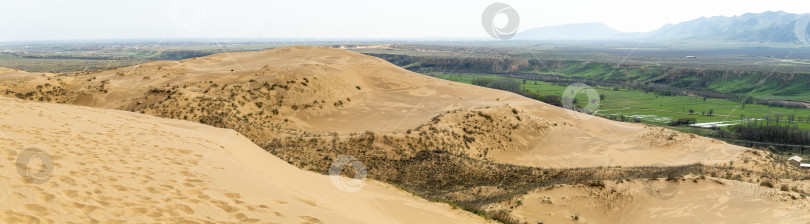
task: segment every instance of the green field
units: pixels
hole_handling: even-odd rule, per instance
[[[0,67],[17,69],[32,72],[42,72],[59,73],[64,72],[87,71],[103,70],[108,69],[133,65],[146,62],[150,60],[138,59],[108,60],[69,59],[46,59],[24,58],[8,54],[0,54]]]
[[[773,75],[767,72],[746,71],[736,75],[714,74],[712,78],[707,78],[708,82],[705,86],[700,85],[702,76],[694,75],[684,76],[668,85],[688,89],[708,90],[716,92],[737,94],[763,100],[781,100],[810,101],[810,91],[807,87],[810,82],[810,76],[803,74],[798,74],[792,77],[781,75]],[[570,77],[583,77],[593,80],[633,80],[640,83],[653,82],[663,79],[669,74],[663,66],[649,65],[644,65],[619,68],[611,64],[599,63],[565,62],[561,68],[535,71],[539,74],[552,74]],[[779,67],[787,67],[791,65],[779,65]]]
[[[427,44],[399,45],[389,48],[354,50],[382,58],[396,65],[418,72],[496,74],[524,78],[535,75],[550,75],[608,83],[614,86],[646,86],[650,84],[662,85],[690,92],[690,94],[729,99],[748,97],[755,100],[784,100],[810,102],[810,89],[806,88],[810,81],[809,48],[800,50],[777,47],[769,48],[739,48],[731,49],[692,46],[694,50],[702,49],[699,58],[687,59],[683,51],[655,45],[643,46],[599,45],[600,47],[551,44],[539,44],[519,43],[482,47],[473,43],[443,46]],[[773,52],[783,52],[797,57],[774,57]]]
[[[704,101],[701,97],[691,96],[667,96],[636,90],[619,89],[615,90],[609,87],[595,86],[594,89],[599,93],[605,95],[605,99],[601,101],[597,115],[602,116],[616,115],[617,116],[638,117],[645,123],[656,125],[666,125],[670,120],[679,118],[690,117],[696,118],[698,123],[722,122],[727,125],[738,122],[744,118],[763,118],[767,116],[773,117],[779,114],[784,123],[788,123],[787,115],[793,114],[795,118],[793,123],[802,128],[810,129],[810,109],[795,109],[754,104],[746,104],[744,108],[739,102],[729,100],[708,98]],[[520,82],[525,90],[543,95],[561,95],[567,86],[563,86],[547,82],[527,80],[524,84],[523,80],[515,79]],[[478,74],[439,74],[433,73],[429,75],[444,79],[470,84],[474,78],[499,78],[494,76]],[[579,107],[583,106],[588,100],[584,94],[578,94],[577,98]],[[703,112],[707,113],[713,109],[713,116],[701,115]],[[691,108],[696,114],[688,114]]]

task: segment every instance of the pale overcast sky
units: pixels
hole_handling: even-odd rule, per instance
[[[810,3],[796,0],[740,1],[689,0],[669,1],[627,0],[556,0],[552,1],[540,0],[518,1],[466,0],[448,1],[424,0],[392,1],[368,0],[346,1],[323,0],[315,1],[293,0],[248,0],[216,1],[172,0],[161,1],[145,0],[132,1],[124,0],[84,0],[76,1],[0,0],[0,41],[25,40],[104,39],[139,38],[408,38],[431,37],[488,37],[481,24],[481,15],[484,9],[493,2],[502,2],[512,6],[520,14],[520,30],[543,26],[588,22],[602,22],[620,31],[631,32],[652,31],[668,23],[675,23],[706,16],[733,16],[748,12],[783,11],[794,13],[810,13]],[[497,21],[504,22],[500,16]]]

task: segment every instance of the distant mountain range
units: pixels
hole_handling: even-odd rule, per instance
[[[704,17],[676,24],[668,24],[654,31],[642,33],[626,33],[615,30],[602,23],[581,23],[535,28],[524,31],[515,36],[515,40],[608,40],[639,39],[696,42],[727,41],[743,42],[800,43],[794,31],[795,22],[800,18],[809,14],[795,14],[779,11],[777,12],[747,13],[742,15],[729,17],[724,16]]]

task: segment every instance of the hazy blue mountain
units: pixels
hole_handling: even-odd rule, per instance
[[[747,13],[742,15],[729,17],[721,16],[716,16],[707,18],[703,17],[697,19],[676,24],[668,24],[657,30],[650,33],[646,34],[646,38],[659,39],[663,40],[672,39],[702,41],[723,41],[764,42],[792,42],[797,40],[794,30],[794,22],[803,15],[780,12]]]
[[[676,24],[668,24],[654,31],[645,33],[622,33],[599,23],[571,24],[530,29],[516,35],[515,39],[550,40],[581,40],[590,39],[594,40],[607,39],[641,39],[667,41],[674,40],[688,42],[714,42],[718,41],[743,42],[799,43],[794,30],[795,21],[806,14],[795,14],[780,11],[776,12],[748,13],[742,15],[729,17],[724,16],[704,17]]]
[[[535,28],[518,33],[514,39],[533,40],[597,40],[612,39],[616,37],[616,35],[621,34],[621,32],[609,27],[602,23],[579,23],[575,24],[569,24],[554,26]]]

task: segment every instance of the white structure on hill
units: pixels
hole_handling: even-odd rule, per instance
[[[810,168],[810,163],[802,163],[802,158],[798,156],[793,156],[788,159],[791,164],[797,166],[797,167],[806,168]]]

